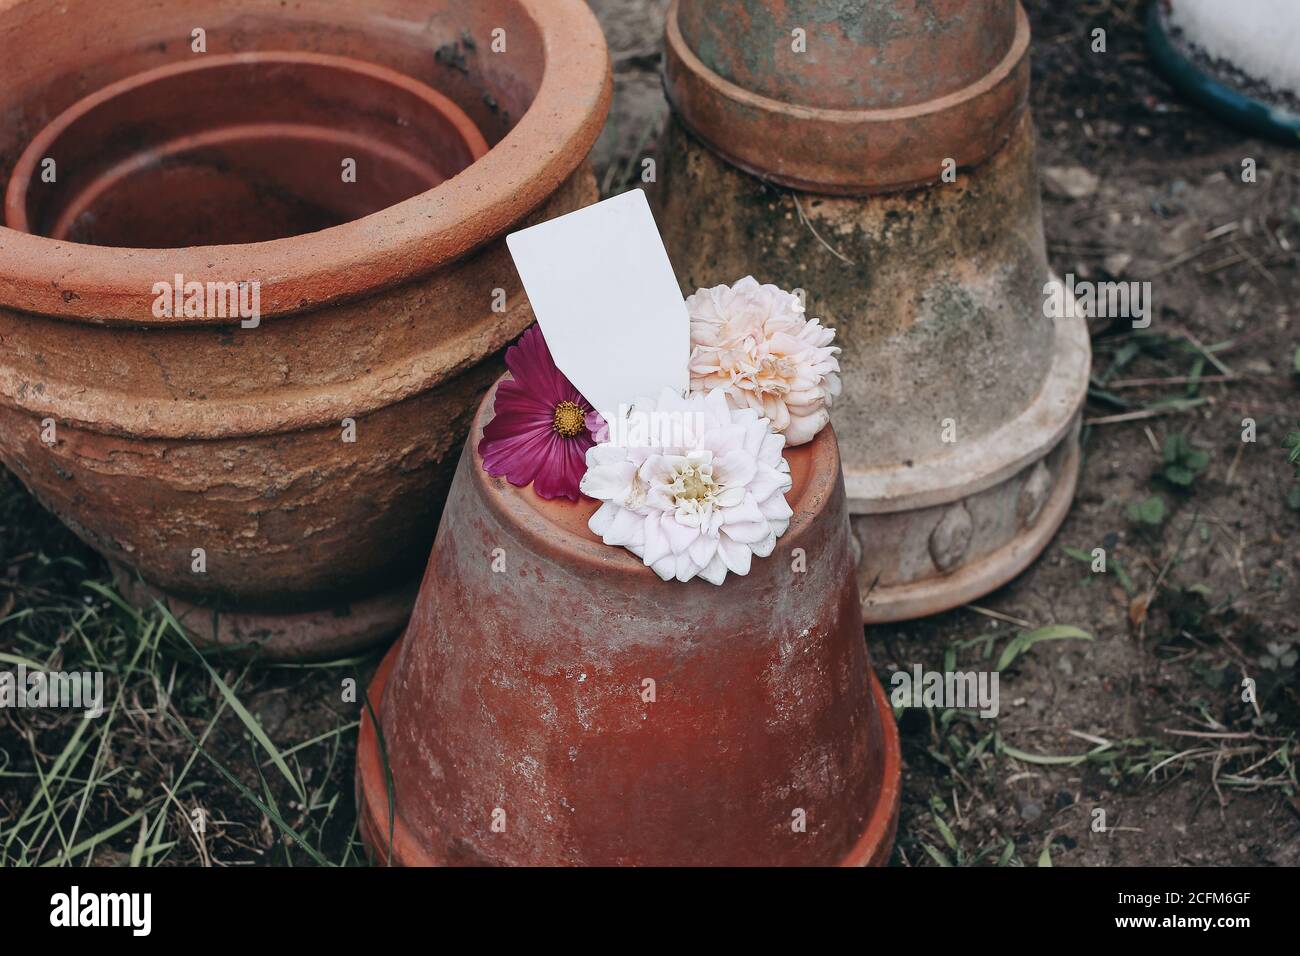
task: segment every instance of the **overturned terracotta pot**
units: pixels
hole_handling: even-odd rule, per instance
[[[141,603],[164,598],[203,644],[260,644],[270,657],[331,656],[392,634],[405,622],[459,448],[478,401],[499,370],[493,356],[533,320],[502,237],[512,229],[580,207],[597,196],[585,158],[604,121],[610,94],[609,58],[596,20],[579,0],[300,2],[233,0],[214,11],[208,3],[0,1],[0,58],[12,80],[1,89],[0,168],[11,171],[0,251],[0,456],[41,500],[111,561],[126,594]],[[203,28],[206,53],[193,53],[195,28]]]
[[[597,502],[547,501],[485,473],[476,446],[491,412],[491,395],[480,410],[462,458],[410,625],[381,667],[369,692],[382,724],[382,746],[368,715],[360,731],[357,785],[363,838],[375,857],[405,865],[776,865],[881,864],[890,855],[898,808],[900,758],[893,715],[869,664],[862,631],[835,436],[828,428],[809,445],[789,451],[794,517],[774,553],[723,584],[664,582],[628,552],[604,545],[585,525]],[[392,773],[392,816],[384,760]]]
[[[662,145],[662,175],[651,195],[684,293],[754,273],[759,280],[804,290],[809,314],[836,328],[844,388],[831,413],[840,441],[853,531],[861,556],[859,584],[867,623],[916,618],[964,604],[1009,581],[1041,553],[1068,511],[1077,478],[1079,418],[1087,387],[1091,351],[1083,318],[1044,316],[1044,285],[1049,282],[1031,123],[1024,106],[1028,25],[1015,0],[975,4],[888,0],[871,16],[847,21],[832,15],[842,4],[769,0],[677,1],[669,13],[666,83],[676,114]],[[741,97],[748,111],[701,112],[697,89],[730,89],[740,81],[783,102]],[[826,97],[843,99],[855,108],[825,126]],[[795,27],[806,29],[806,54],[786,54]],[[747,159],[734,152],[747,137],[763,147]],[[853,81],[831,86],[819,80],[838,68]],[[855,139],[876,129],[882,133],[874,152]],[[814,175],[804,163],[822,156],[835,161]],[[776,49],[772,61],[744,53]],[[815,190],[779,189],[772,181]]]
[[[1005,143],[1027,98],[1029,24],[1017,0],[876,0],[866,10],[835,0],[674,0],[666,22],[665,86],[678,120],[730,163],[770,181],[822,194],[856,194],[902,188],[938,180],[945,158],[965,168],[983,161]]]

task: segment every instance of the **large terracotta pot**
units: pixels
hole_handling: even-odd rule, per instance
[[[1028,23],[1016,0],[987,2],[884,0],[860,20],[838,17],[835,0],[676,0],[669,12],[665,80],[676,118],[663,141],[660,183],[650,191],[684,293],[746,275],[805,291],[808,313],[836,328],[844,388],[831,413],[841,446],[853,530],[861,557],[859,581],[867,624],[919,617],[964,604],[1009,581],[1042,551],[1068,512],[1078,473],[1078,424],[1088,384],[1090,349],[1085,320],[1077,316],[1044,317],[1044,285],[1051,279],[1044,244],[1032,125],[1026,110]],[[791,29],[806,28],[806,53],[791,53]],[[943,179],[946,158],[956,161],[949,182]],[[830,85],[830,72],[850,79]]]
[[[585,526],[596,502],[547,501],[485,473],[476,447],[491,410],[491,394],[480,409],[456,475],[411,623],[380,669],[369,692],[383,727],[383,747],[368,716],[360,732],[357,785],[363,838],[376,857],[407,865],[743,865],[884,863],[892,845],[899,795],[899,749],[892,713],[868,662],[858,604],[836,440],[828,428],[810,444],[787,452],[793,479],[791,524],[772,555],[723,584],[664,582],[629,552],[603,545]],[[390,816],[385,758],[391,771],[394,815]]]
[[[161,249],[200,245],[252,243],[305,234],[366,216],[438,186],[481,158],[489,149],[479,129],[455,103],[427,86],[396,72],[349,58],[310,53],[255,52],[197,57],[132,75],[76,102],[33,139],[16,164],[5,195],[6,224],[16,230],[92,245]],[[52,160],[63,175],[51,183],[42,179],[42,165]],[[351,159],[357,174],[345,177],[343,164]]]
[[[604,121],[611,89],[607,51],[597,23],[581,0],[375,0],[368,2],[233,0],[220,4],[134,0],[1,0],[0,170],[15,170],[7,212],[14,228],[0,229],[0,456],[41,500],[113,563],[126,594],[141,603],[163,597],[206,644],[262,643],[269,656],[333,655],[393,633],[405,622],[459,447],[478,401],[498,371],[494,356],[533,319],[502,238],[509,230],[581,207],[597,196],[585,158]],[[157,282],[258,283],[261,321],[156,313]],[[204,28],[207,53],[191,52],[194,28]],[[356,182],[343,184],[341,163],[356,159]],[[54,183],[41,178],[46,153],[57,162]]]

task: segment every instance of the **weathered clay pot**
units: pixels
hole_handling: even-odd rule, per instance
[[[309,53],[254,53],[202,56],[133,75],[78,101],[42,130],[18,160],[5,195],[6,224],[13,229],[87,244],[144,248],[250,243],[304,234],[360,218],[438,186],[484,155],[489,147],[478,129],[458,106],[434,90],[399,73],[348,58]],[[52,184],[41,180],[42,164],[52,159],[65,174]],[[346,179],[342,167],[351,158],[359,174]]]
[[[937,181],[945,157],[964,167],[983,161],[1006,141],[1027,98],[1029,24],[1017,0],[876,0],[866,8],[838,0],[675,0],[666,21],[665,85],[678,120],[732,164],[776,183],[823,194],[855,194]]]
[[[383,752],[368,716],[360,731],[357,786],[363,838],[377,858],[389,859],[399,864],[684,865],[869,864],[887,860],[896,823],[900,766],[897,733],[887,701],[869,666],[859,611],[835,436],[828,428],[809,445],[790,451],[793,519],[773,554],[724,584],[664,582],[629,552],[606,546],[586,528],[596,502],[547,501],[484,473],[476,448],[491,409],[491,394],[480,410],[456,475],[411,623],[375,678],[370,694],[383,728]],[[394,816],[390,817],[384,757],[391,769]]]
[[[263,643],[269,656],[330,655],[396,632],[405,621],[460,444],[478,401],[499,371],[493,356],[533,320],[502,237],[525,222],[550,218],[593,201],[597,191],[584,159],[602,125],[611,93],[607,51],[596,20],[579,0],[372,0],[368,2],[231,0],[220,5],[142,0],[1,0],[0,170],[12,170],[32,140],[47,145],[58,175],[45,183],[36,146],[9,191],[15,224],[49,236],[0,228],[0,455],[38,497],[113,562],[128,596],[143,602],[163,595],[201,642]],[[238,318],[155,314],[156,284],[186,281],[259,284],[261,324],[242,328]],[[192,53],[192,30],[204,28],[207,53]],[[356,183],[343,183],[342,160],[356,159]],[[247,54],[292,50],[273,65]]]
[[[844,390],[831,412],[841,445],[853,530],[861,554],[860,581],[866,623],[906,619],[946,610],[991,591],[1022,571],[1044,548],[1069,509],[1078,470],[1077,428],[1088,379],[1090,348],[1084,319],[1044,317],[1044,285],[1051,278],[1046,261],[1032,127],[1024,103],[1027,23],[1015,0],[976,4],[895,0],[875,5],[876,15],[849,22],[831,16],[841,3],[769,0],[676,1],[669,14],[666,84],[678,118],[664,137],[661,182],[650,191],[684,293],[754,273],[759,280],[805,291],[808,312],[837,329]],[[754,85],[767,76],[771,95],[841,97],[873,107],[825,126],[821,99],[776,104],[744,99],[750,112],[701,113],[694,90],[727,88],[687,44],[691,36],[712,37],[704,47],[711,60]],[[727,160],[749,136],[764,147],[745,162],[757,176]],[[834,196],[776,188],[763,180],[814,182],[821,192],[873,194]],[[790,29],[807,28],[807,53],[788,56]],[[835,65],[854,80],[828,90],[817,80]],[[858,131],[882,131],[876,153],[858,148]],[[835,141],[842,150],[814,149],[801,132]],[[958,157],[956,181],[942,181],[943,157]],[[813,176],[803,164],[821,155],[835,162]],[[744,57],[780,45],[772,61]],[[933,53],[944,50],[938,74],[927,66]],[[926,188],[900,189],[921,180],[938,181]],[[754,34],[733,32],[752,22]]]

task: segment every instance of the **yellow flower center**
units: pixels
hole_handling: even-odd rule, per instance
[[[585,417],[583,411],[576,403],[569,401],[563,401],[557,405],[553,418],[553,428],[560,436],[567,438],[573,438],[580,434],[585,427]]]
[[[676,499],[683,499],[698,500],[708,498],[716,489],[711,477],[707,478],[693,469],[680,476],[680,489],[676,494]]]

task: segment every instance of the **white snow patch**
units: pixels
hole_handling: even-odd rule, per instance
[[[1286,90],[1300,97],[1300,1],[1288,0],[1173,0],[1172,23],[1183,30],[1189,40],[1212,56],[1229,62],[1254,78],[1266,81],[1277,90]]]

